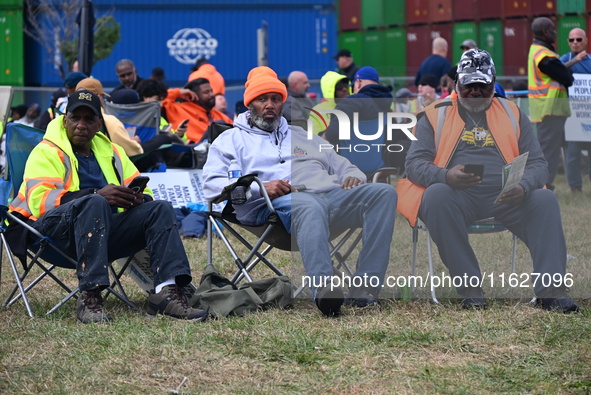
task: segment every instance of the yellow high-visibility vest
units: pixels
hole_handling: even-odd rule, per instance
[[[533,122],[541,122],[546,115],[571,116],[570,107],[568,101],[568,92],[566,87],[553,79],[539,69],[539,64],[544,57],[558,57],[556,53],[541,45],[535,44],[531,44],[528,59],[528,93],[530,112],[530,120]]]

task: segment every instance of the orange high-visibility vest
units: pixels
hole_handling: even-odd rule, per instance
[[[446,168],[451,160],[465,126],[465,122],[458,113],[457,99],[448,97],[429,106],[423,110],[433,129],[436,151],[436,155],[433,162],[439,167]],[[486,117],[489,129],[495,141],[498,150],[506,163],[511,163],[515,157],[519,156],[518,140],[520,136],[519,119],[519,109],[514,103],[506,99],[495,97],[486,113]],[[398,200],[397,209],[409,222],[412,227],[416,226],[417,217],[424,192],[426,188],[412,183],[408,178],[398,180],[397,186]],[[416,133],[416,127],[412,133]]]

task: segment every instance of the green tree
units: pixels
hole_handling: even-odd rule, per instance
[[[25,0],[26,8],[26,21],[23,31],[41,45],[48,53],[48,62],[52,63],[63,79],[77,59],[78,49],[79,26],[76,22],[76,18],[82,6],[84,0],[57,1],[53,0]],[[96,19],[94,30],[94,55],[93,64],[100,60],[107,58],[120,38],[120,25],[111,14],[107,14]]]

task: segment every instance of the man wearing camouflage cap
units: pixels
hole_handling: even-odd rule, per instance
[[[579,307],[567,296],[564,282],[566,271],[566,248],[557,198],[550,190],[543,189],[548,173],[547,165],[528,118],[510,101],[494,95],[495,71],[493,60],[485,50],[471,49],[464,53],[458,65],[455,89],[458,96],[437,101],[419,113],[415,133],[417,140],[412,142],[406,159],[407,179],[399,180],[397,188],[399,196],[398,209],[414,226],[418,216],[426,225],[452,278],[483,278],[477,260],[468,239],[467,227],[475,221],[492,217],[503,224],[529,247],[533,261],[533,271],[547,278],[553,277],[559,281],[536,282],[528,285],[534,288],[538,306],[547,310],[566,312],[576,311]],[[525,152],[529,152],[523,176],[516,187],[501,196],[503,167]],[[463,308],[486,308],[483,288],[462,282],[456,289],[462,298]],[[484,164],[483,177],[464,170],[467,164]]]

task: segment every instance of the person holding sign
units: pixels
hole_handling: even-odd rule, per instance
[[[591,74],[591,56],[586,52],[587,44],[587,39],[585,31],[580,28],[574,28],[569,33],[568,41],[571,52],[564,54],[560,58],[564,65],[574,73],[585,74]],[[566,166],[566,173],[568,182],[572,192],[582,192],[581,163],[581,150],[585,149],[591,153],[591,142],[567,141]],[[589,174],[591,178],[591,168]]]
[[[468,238],[468,226],[478,220],[494,217],[522,240],[529,247],[533,261],[533,271],[563,281],[566,274],[566,248],[558,202],[553,192],[543,188],[548,176],[547,164],[527,116],[512,102],[494,94],[496,74],[493,60],[487,51],[472,48],[464,53],[457,67],[455,90],[459,96],[445,98],[430,105],[417,115],[418,120],[415,130],[416,140],[412,142],[406,160],[407,178],[398,181],[397,189],[399,197],[398,209],[414,227],[418,216],[426,225],[452,278],[476,278],[482,284],[482,275],[475,255]],[[567,296],[564,281],[543,284],[539,281],[533,284],[538,306],[547,310],[570,312],[578,309],[577,304]],[[483,290],[471,281],[456,287],[464,308],[486,308]],[[510,163],[514,166],[510,173],[523,173],[515,187],[501,194],[504,167]]]

